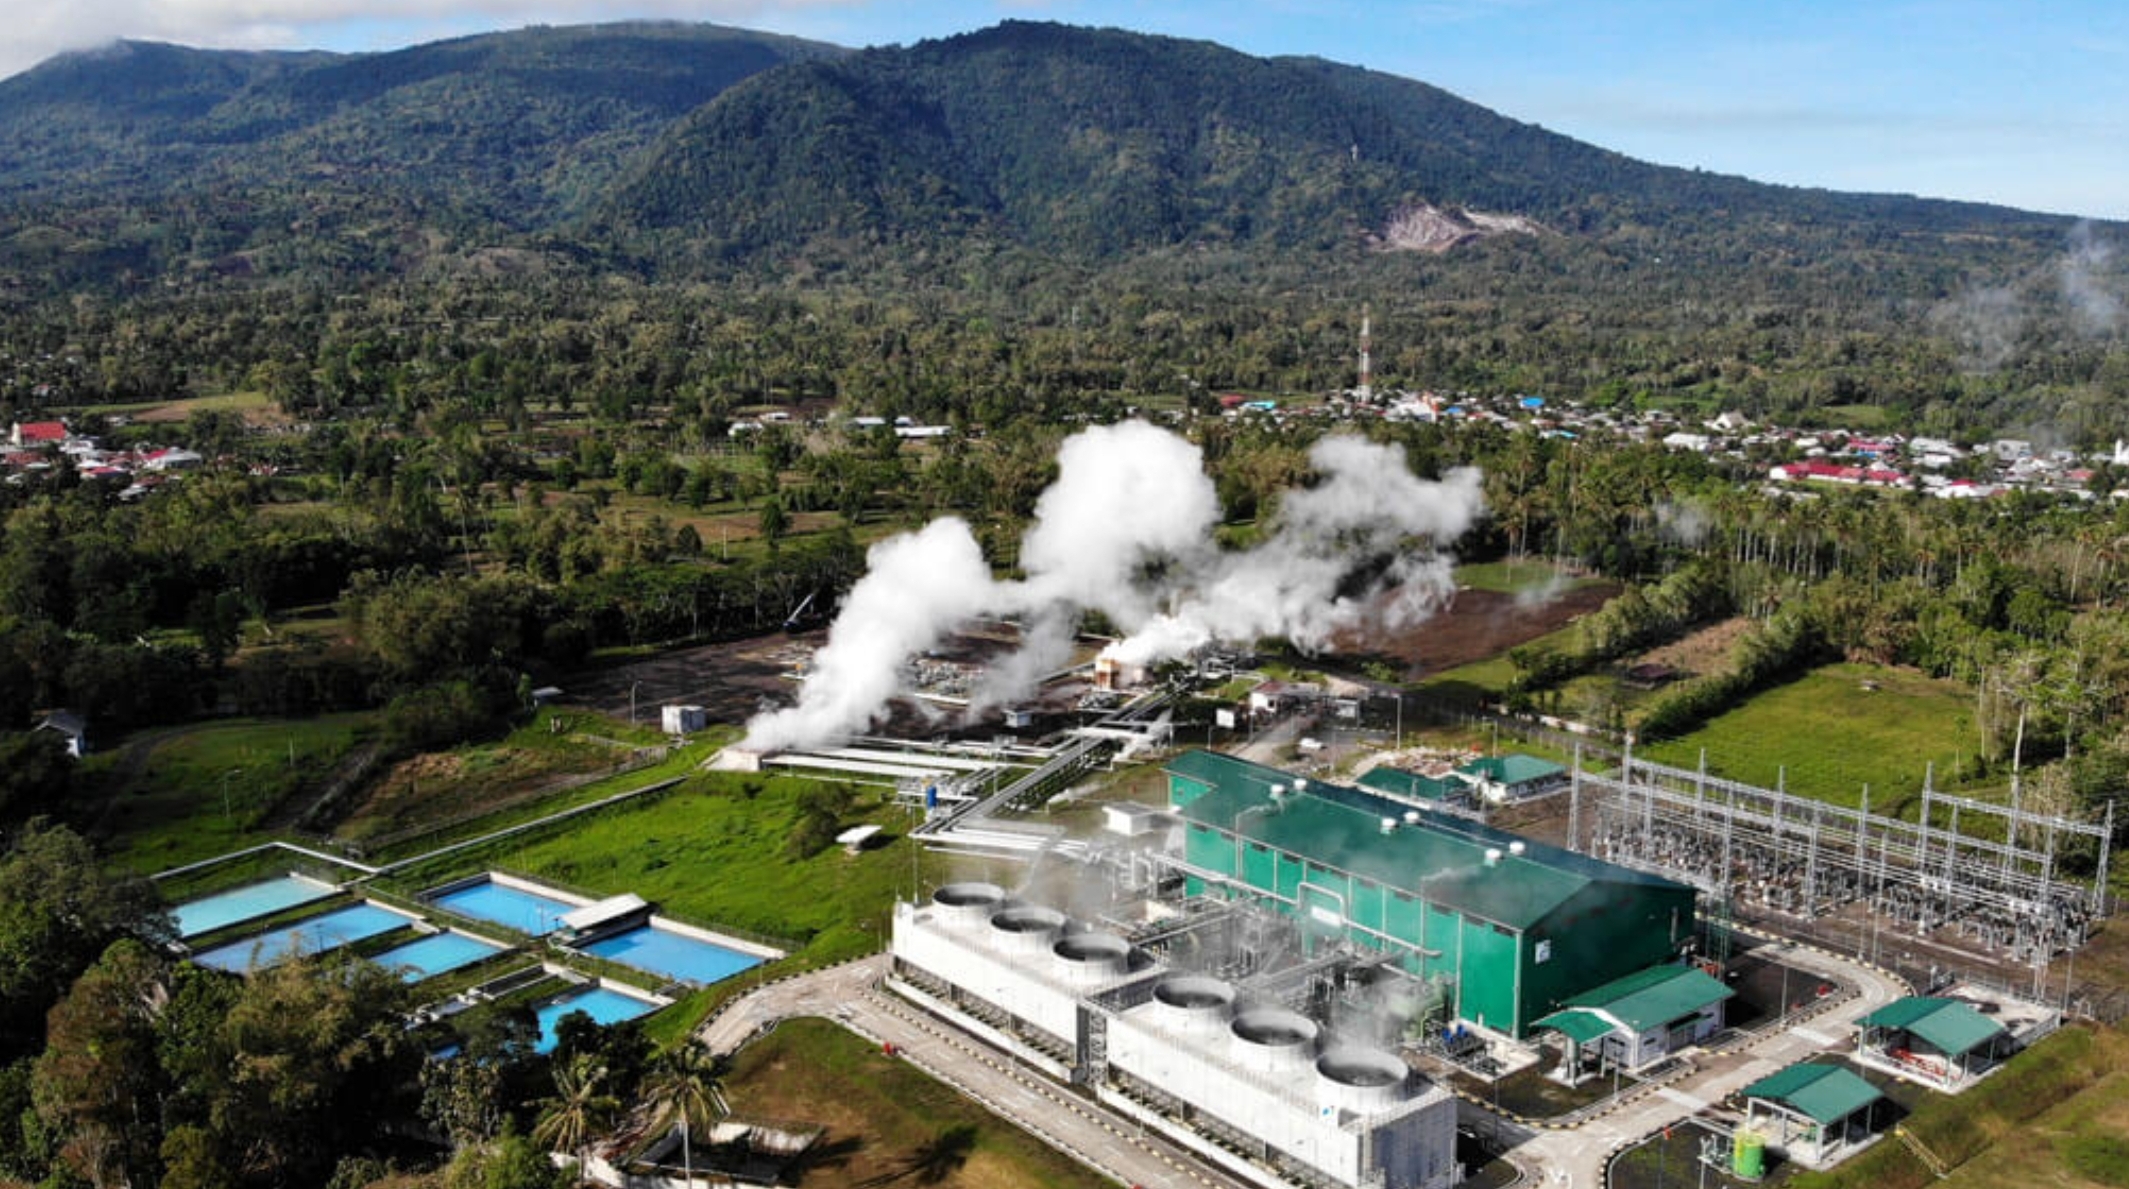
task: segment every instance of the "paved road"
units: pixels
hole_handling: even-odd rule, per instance
[[[894,1044],[909,1062],[1051,1145],[1117,1182],[1157,1189],[1248,1189],[1243,1183],[1218,1172],[1160,1138],[1141,1133],[1136,1124],[1070,1092],[875,987],[887,968],[886,957],[876,957],[772,984],[743,997],[707,1025],[701,1035],[714,1051],[727,1054],[761,1029],[787,1017],[814,1016],[829,1019],[872,1042]]]

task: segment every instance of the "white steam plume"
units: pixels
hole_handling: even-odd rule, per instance
[[[934,645],[955,625],[990,608],[996,584],[967,523],[957,518],[942,518],[915,533],[896,536],[874,546],[868,553],[868,571],[850,592],[824,646],[816,653],[797,705],[750,719],[745,748],[766,751],[816,743],[861,729],[897,692],[903,662]]]
[[[1187,571],[1202,565],[1212,550],[1211,534],[1221,510],[1213,482],[1204,474],[1200,450],[1186,440],[1142,421],[1086,429],[1065,441],[1059,451],[1059,478],[1038,500],[1035,522],[1025,537],[1020,557],[1027,574],[1027,598],[1038,606],[1059,603],[1100,610],[1126,631],[1152,616],[1163,579],[1177,567]]]
[[[1321,649],[1337,631],[1354,626],[1373,613],[1398,628],[1425,616],[1453,590],[1449,559],[1437,552],[1403,548],[1406,537],[1425,537],[1438,544],[1462,535],[1481,509],[1479,472],[1463,467],[1436,483],[1411,475],[1402,450],[1344,435],[1320,439],[1309,456],[1322,482],[1281,499],[1279,529],[1260,546],[1245,552],[1217,556],[1208,572],[1178,594],[1172,609],[1110,648],[1110,656],[1141,666],[1180,656],[1215,639],[1244,640],[1280,635],[1304,650]],[[1373,581],[1353,589],[1355,572],[1371,562],[1383,566]]]
[[[2109,287],[2107,267],[2113,254],[2112,243],[2097,237],[2090,223],[2081,221],[2072,229],[2067,253],[2059,263],[2059,281],[2074,329],[2089,337],[2105,336],[2122,322],[2123,300]]]
[[[1319,440],[1309,456],[1320,481],[1283,497],[1277,530],[1254,550],[1222,553],[1212,540],[1220,505],[1197,448],[1173,434],[1136,421],[1082,431],[1061,446],[1059,479],[1042,496],[1020,554],[1028,576],[1023,582],[994,582],[966,525],[952,518],[873,547],[867,575],[854,587],[795,706],[754,718],[743,746],[755,750],[813,746],[867,726],[899,691],[902,663],[963,621],[985,611],[1023,616],[1024,646],[991,667],[974,700],[978,707],[1012,701],[1067,661],[1073,629],[1084,611],[1100,610],[1126,634],[1110,652],[1139,665],[1176,657],[1212,640],[1283,637],[1308,650],[1324,647],[1335,632],[1374,617],[1401,627],[1440,605],[1452,589],[1448,560],[1438,547],[1467,530],[1481,509],[1478,472],[1465,468],[1435,483],[1411,475],[1402,450],[1342,435]]]

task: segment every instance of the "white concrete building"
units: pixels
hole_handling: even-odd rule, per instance
[[[1107,1080],[1096,1090],[1102,1098],[1211,1156],[1203,1138],[1183,1131],[1170,1120],[1187,1119],[1271,1169],[1386,1189],[1446,1189],[1462,1178],[1454,1157],[1456,1102],[1447,1091],[1413,1073],[1397,1055],[1369,1047],[1324,1042],[1314,1021],[1276,1006],[1235,1010],[1235,993],[1227,984],[1202,976],[1177,976],[1159,982],[1148,1001],[1106,1019]]]
[[[1236,991],[1217,979],[1165,970],[1118,935],[1078,926],[1051,908],[1012,901],[996,884],[958,883],[941,888],[927,905],[898,904],[893,925],[891,982],[898,991],[1054,1076],[1092,1086],[1099,1099],[1238,1175],[1269,1188],[1312,1179],[1377,1189],[1446,1189],[1461,1178],[1455,1159],[1455,1100],[1444,1089],[1412,1072],[1400,1057],[1382,1050],[1325,1040],[1314,1021],[1273,1004],[1237,1009]]]

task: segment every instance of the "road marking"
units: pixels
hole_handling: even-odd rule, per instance
[[[1837,1038],[1807,1027],[1799,1025],[1790,1029],[1790,1034],[1820,1047],[1830,1047],[1840,1043]]]
[[[1668,1086],[1663,1086],[1656,1089],[1656,1094],[1668,1101],[1696,1112],[1707,1109],[1709,1103],[1692,1095]]]

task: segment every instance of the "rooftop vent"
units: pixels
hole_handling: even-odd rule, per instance
[[[1337,1045],[1327,1050],[1315,1063],[1318,1079],[1317,1096],[1322,1107],[1371,1114],[1391,1107],[1404,1099],[1408,1069],[1402,1060],[1389,1052],[1353,1045]]]

